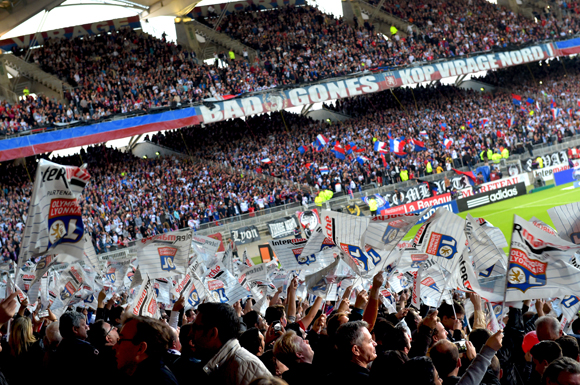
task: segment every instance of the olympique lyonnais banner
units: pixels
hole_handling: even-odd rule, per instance
[[[139,16],[132,16],[134,17],[123,18],[80,25],[32,34],[23,36],[15,37],[8,39],[0,40],[0,49],[6,51],[10,51],[15,47],[29,47],[32,41],[37,42],[32,46],[42,45],[46,39],[63,38],[70,39],[82,36],[87,36],[96,35],[128,27],[132,29],[141,27]]]
[[[420,200],[410,203],[405,204],[387,209],[381,211],[380,215],[387,215],[402,214],[414,212],[419,211],[428,207],[439,205],[452,201],[450,193],[446,193],[429,198]]]
[[[288,108],[383,91],[388,89],[493,69],[509,67],[556,57],[580,53],[580,37],[564,41],[540,44],[512,51],[483,54],[468,58],[463,58],[432,64],[426,64],[415,67],[362,76],[354,76],[347,79],[328,81],[323,83],[286,90],[273,90],[263,94],[224,101],[214,101],[210,107],[203,105],[151,115],[142,116],[28,136],[8,139],[0,141],[0,162],[12,159],[78,146],[88,145],[156,131],[161,131],[215,122],[270,112],[275,112]]]
[[[302,5],[306,4],[305,0],[249,0],[245,1],[235,2],[230,3],[216,4],[211,5],[214,15],[220,15],[227,6],[226,15],[230,14],[237,11],[242,11],[250,7],[260,10],[272,9],[285,6],[289,6]],[[210,6],[195,7],[187,16],[193,18],[211,16],[208,9]]]

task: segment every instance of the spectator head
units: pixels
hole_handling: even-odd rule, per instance
[[[462,305],[454,301],[453,305],[447,304],[445,301],[438,309],[438,315],[440,318],[442,323],[447,330],[453,330],[453,325],[456,319],[462,321],[465,313],[464,309]]]
[[[451,376],[456,376],[461,365],[458,349],[455,344],[446,339],[438,342],[431,347],[428,353],[440,377],[445,378]]]
[[[503,375],[503,369],[502,369],[498,358],[494,355],[491,360],[491,365],[490,363],[489,369],[493,374],[493,375],[499,379],[501,379]]]
[[[68,311],[70,312],[66,312],[60,317],[59,328],[60,333],[63,338],[77,338],[83,340],[87,339],[89,327],[86,323],[85,316],[81,313],[73,311]]]
[[[379,318],[376,323],[373,330],[373,337],[378,345],[382,345],[383,350],[396,350],[407,353],[410,349],[410,342],[406,333],[402,330],[395,327],[388,321],[382,318]]]
[[[10,333],[9,338],[9,345],[14,356],[19,356],[22,354],[27,352],[29,348],[36,340],[33,333],[32,322],[28,317],[19,317],[12,320]]]
[[[265,342],[264,337],[260,331],[256,327],[252,327],[248,329],[240,336],[239,341],[240,345],[251,353],[257,356],[261,356],[265,349]]]
[[[580,361],[580,348],[577,339],[574,337],[565,335],[559,338],[556,341],[562,350],[563,357],[567,357],[571,358],[576,361]]]
[[[424,356],[416,357],[409,360],[403,365],[403,372],[411,376],[413,380],[413,385],[442,385],[443,382],[431,358]]]
[[[484,345],[492,334],[489,330],[485,329],[473,329],[469,335],[468,340],[472,343],[474,347],[476,352],[479,352]]]
[[[229,340],[238,336],[240,332],[240,322],[234,309],[227,304],[219,303],[205,303],[198,306],[198,313],[194,324],[194,337],[193,339],[197,356],[208,359],[214,356]]]
[[[275,357],[273,350],[269,349],[259,358],[273,376],[277,377],[281,377],[284,372],[288,370],[288,367]]]
[[[337,312],[328,319],[327,324],[327,334],[330,338],[334,338],[335,335],[337,330],[341,325],[346,323],[349,321],[348,316],[348,314],[344,312]]]
[[[438,321],[435,328],[432,333],[432,344],[434,344],[438,342],[439,341],[447,339],[447,332],[444,326],[441,322]]]
[[[340,326],[337,331],[335,337],[335,343],[339,354],[346,359],[363,367],[365,367],[376,358],[376,352],[375,348],[377,344],[373,339],[367,328],[368,324],[364,321],[356,321],[352,322],[348,322]]]
[[[537,319],[535,323],[537,335],[539,341],[549,340],[554,341],[562,336],[562,332],[560,324],[556,318],[549,316],[542,316]]]
[[[265,314],[265,318],[268,325],[271,325],[274,321],[279,321],[285,328],[287,324],[285,309],[283,305],[275,305],[267,308]]]
[[[546,340],[547,341],[542,341],[532,347],[530,351],[533,359],[533,363],[536,371],[542,376],[545,370],[551,362],[557,359],[562,357],[562,350],[559,345],[555,342]]]
[[[194,347],[193,336],[194,332],[194,328],[193,324],[189,323],[188,324],[182,325],[180,329],[179,335],[179,339],[181,347],[181,354],[189,356],[193,355]]]
[[[580,318],[578,318],[571,324],[572,332],[575,334],[580,334]]]
[[[263,317],[256,311],[253,310],[243,315],[242,319],[249,329],[251,327],[255,327],[257,328],[261,331],[266,331],[267,329],[267,325],[266,325]]]
[[[546,369],[542,378],[543,385],[580,385],[580,364],[576,361],[568,357],[563,357],[553,361]]]
[[[314,352],[307,341],[297,335],[294,331],[291,330],[284,333],[276,342],[273,349],[275,357],[289,368],[291,368],[298,363],[306,363],[311,364],[313,360]]]
[[[171,336],[167,328],[164,323],[158,320],[147,317],[136,316],[127,319],[123,325],[119,334],[119,341],[113,348],[115,352],[117,363],[117,368],[126,374],[132,376],[140,363],[149,358],[156,360],[160,360],[170,347]]]
[[[185,315],[187,322],[186,322],[187,324],[192,323],[195,321],[195,317],[196,315],[194,309],[189,309],[185,311]]]
[[[117,328],[108,323],[103,320],[99,320],[92,324],[88,334],[88,339],[91,344],[97,348],[105,346],[113,346],[118,342],[119,338],[119,334]]]
[[[279,378],[275,377],[259,377],[261,378],[257,378],[250,383],[249,385],[287,385],[287,382]]]

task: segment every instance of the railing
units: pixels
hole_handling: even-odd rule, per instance
[[[3,86],[0,86],[0,96],[1,96],[5,99],[13,103],[17,103],[19,99],[17,94],[11,90]]]
[[[25,61],[11,54],[3,54],[0,59],[4,61],[5,65],[14,69],[20,73],[20,74],[30,78],[39,83],[44,85],[59,94],[60,98],[64,98],[63,88],[64,82],[57,77],[46,72],[41,69],[36,65]]]

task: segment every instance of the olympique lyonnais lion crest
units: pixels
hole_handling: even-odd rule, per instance
[[[62,301],[64,301],[73,295],[76,291],[76,290],[72,283],[70,281],[66,283],[61,293],[60,297]]]
[[[534,287],[545,286],[547,281],[546,272],[548,263],[530,259],[524,251],[515,248],[511,250],[510,259],[510,264],[508,274],[508,283],[507,288],[513,288],[525,292],[529,289]]]
[[[200,303],[199,294],[194,285],[193,288],[188,297],[188,302],[191,306],[195,307],[196,306]]]
[[[158,250],[161,265],[161,269],[167,271],[175,270],[176,268],[174,262],[174,258],[178,251],[178,249],[174,247],[159,247]]]
[[[297,249],[292,249],[292,251],[299,265],[300,264],[304,264],[308,265],[312,263],[316,262],[316,256],[314,255],[306,255],[302,254],[303,248],[295,248]]]
[[[276,112],[281,111],[289,106],[288,100],[286,96],[283,92],[272,92],[265,96],[263,100],[264,100],[264,106],[266,110]]]
[[[448,259],[452,259],[457,252],[457,241],[453,238],[447,235],[436,233],[432,233],[426,250],[427,254],[433,255],[441,257]]]
[[[72,243],[76,243],[81,240],[84,232],[81,209],[76,199],[57,198],[51,200],[48,217],[49,237],[49,247],[61,242]]]

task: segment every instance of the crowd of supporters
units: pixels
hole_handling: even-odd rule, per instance
[[[171,310],[163,311],[161,319],[131,315],[126,295],[115,295],[108,301],[104,290],[99,294],[97,309],[70,308],[58,318],[51,310],[42,318],[26,309],[27,303],[18,304],[15,293],[2,300],[0,308],[0,327],[7,339],[2,339],[0,383],[14,385],[41,381],[48,371],[57,371],[91,384],[159,383],[164,384],[284,385],[332,383],[361,385],[410,382],[416,385],[464,384],[469,385],[578,384],[580,380],[580,349],[578,344],[580,325],[577,319],[571,326],[572,334],[564,333],[552,302],[539,299],[513,303],[501,321],[507,326],[493,333],[487,328],[487,321],[496,314],[488,314],[480,296],[472,292],[467,299],[456,293],[453,303],[443,303],[436,310],[423,305],[420,310],[410,307],[410,294],[407,289],[394,294],[396,309],[389,311],[381,301],[384,279],[380,272],[373,280],[371,290],[354,293],[351,286],[335,301],[324,301],[318,296],[311,306],[307,299],[298,297],[296,278],[290,282],[286,294],[280,288],[269,300],[269,305],[263,314],[251,308],[256,302],[251,298],[231,306],[225,303],[202,303],[195,309],[185,309],[185,297],[178,300]],[[87,367],[95,369],[86,377]]]
[[[128,29],[97,36],[79,37],[71,39],[48,39],[41,47],[31,50],[30,59],[44,70],[68,82],[73,88],[66,92],[66,104],[44,97],[29,97],[14,106],[2,101],[0,105],[0,135],[9,135],[37,127],[47,127],[79,121],[92,122],[117,114],[146,111],[150,108],[186,104],[221,95],[233,95],[285,85],[297,84],[377,68],[405,65],[415,62],[462,55],[573,34],[578,31],[578,17],[573,4],[568,5],[565,19],[559,20],[550,14],[541,15],[537,20],[528,19],[483,0],[472,0],[467,3],[429,1],[417,3],[391,2],[383,5],[387,11],[418,25],[421,31],[402,39],[396,34],[391,40],[379,33],[369,23],[350,25],[344,19],[326,15],[313,6],[286,7],[265,12],[235,12],[217,24],[218,16],[200,20],[257,50],[259,55],[250,63],[245,56],[235,58],[235,53],[214,55],[223,59],[223,65],[207,65],[196,58],[195,54],[176,44]]]
[[[303,191],[295,185],[254,178],[249,174],[225,171],[210,164],[202,164],[183,158],[142,159],[105,146],[95,146],[69,157],[52,157],[52,161],[61,164],[78,165],[86,162],[92,179],[83,192],[81,204],[84,223],[99,254],[127,246],[128,242],[152,235],[187,227],[194,228],[228,218],[233,221],[244,215],[260,215],[265,208],[296,202],[309,202],[311,198],[307,191]],[[29,162],[26,166],[10,162],[0,165],[0,256],[5,261],[17,259],[27,214],[32,184],[29,177],[35,178],[36,162]]]
[[[353,117],[344,121],[323,122],[299,115],[275,113],[187,128],[178,131],[161,133],[151,138],[154,142],[185,152],[186,148],[197,157],[210,160],[239,169],[262,172],[322,189],[334,187],[338,179],[341,191],[357,191],[364,185],[370,183],[386,184],[399,182],[401,169],[407,168],[410,178],[428,175],[428,163],[435,173],[488,160],[487,149],[499,154],[504,147],[509,151],[521,153],[527,150],[533,156],[532,146],[540,144],[555,144],[579,133],[578,101],[580,97],[580,89],[577,85],[579,60],[563,60],[531,65],[532,74],[514,68],[491,72],[482,80],[517,92],[523,101],[516,105],[511,91],[500,90],[488,93],[438,85],[411,89],[407,88],[339,100],[326,107]],[[374,139],[388,143],[390,138],[407,140],[408,144],[404,149],[406,156],[398,156],[387,150],[384,163],[380,153],[374,149]],[[342,161],[334,153],[336,141],[343,147],[356,146],[355,150]],[[330,142],[318,152],[312,146],[319,134],[324,135]],[[423,142],[426,150],[416,152],[410,138]],[[355,160],[361,156],[368,158],[364,165]],[[298,149],[302,146],[309,149],[303,155]],[[447,147],[443,145],[446,138],[453,143]],[[554,108],[561,112],[554,118]]]

